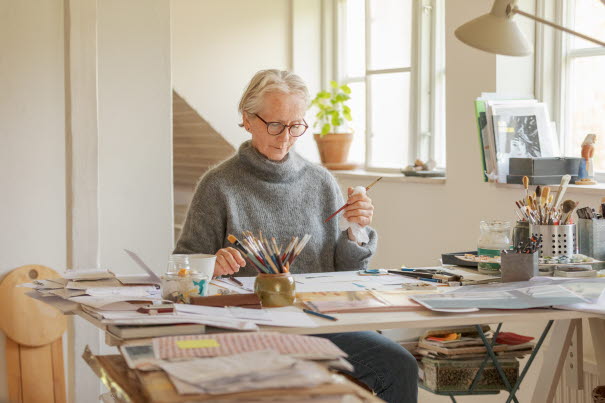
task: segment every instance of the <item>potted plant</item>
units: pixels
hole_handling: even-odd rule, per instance
[[[320,91],[312,101],[311,106],[316,108],[314,128],[319,131],[313,135],[317,144],[322,164],[329,169],[351,169],[355,167],[355,164],[346,163],[353,135],[352,130],[348,123],[352,120],[350,107],[345,104],[350,98],[351,90],[349,86],[345,84],[341,85],[334,81],[330,81],[330,91]]]

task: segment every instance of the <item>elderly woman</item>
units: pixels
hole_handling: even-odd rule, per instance
[[[291,150],[297,140],[308,128],[303,116],[309,104],[309,93],[302,79],[289,71],[265,70],[257,73],[252,79],[242,97],[239,106],[243,126],[251,135],[251,141],[244,142],[235,155],[208,172],[200,181],[188,211],[187,218],[174,253],[202,253],[217,254],[215,275],[229,275],[237,272],[254,275],[254,269],[246,266],[246,262],[237,249],[231,247],[227,239],[229,234],[240,235],[244,230],[260,231],[282,241],[307,233],[313,236],[292,268],[293,273],[322,272],[365,269],[376,247],[376,232],[368,226],[371,222],[374,208],[370,199],[364,194],[349,195],[343,215],[350,222],[359,223],[369,234],[368,244],[359,243],[351,231],[339,231],[336,218],[324,224],[324,219],[344,204],[338,185],[332,175],[324,168],[309,162]],[[415,359],[402,347],[375,332],[351,332],[337,334],[317,335],[330,339],[349,355],[349,361],[356,367],[353,376],[370,387],[383,399],[389,402],[412,402],[417,400],[417,367]]]

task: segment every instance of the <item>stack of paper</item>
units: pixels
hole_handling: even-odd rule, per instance
[[[158,364],[169,376],[175,387],[182,394],[198,393],[215,394],[223,394],[265,389],[304,388],[308,388],[331,382],[331,376],[326,369],[315,363],[301,360],[269,350],[264,350],[211,358],[200,358],[187,361],[171,362],[162,361]]]
[[[371,291],[320,292],[308,293],[299,293],[298,296],[301,301],[311,309],[319,312],[326,313],[375,312],[405,311],[422,309],[422,306],[412,300],[406,295],[404,291]]]

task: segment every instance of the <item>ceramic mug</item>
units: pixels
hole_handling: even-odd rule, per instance
[[[213,278],[216,256],[209,254],[190,254],[189,257],[190,266],[191,270],[195,271],[204,275],[211,279]]]

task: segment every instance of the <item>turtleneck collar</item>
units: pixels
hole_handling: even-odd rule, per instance
[[[261,179],[270,182],[287,182],[299,176],[305,165],[305,160],[292,150],[280,161],[272,161],[262,154],[253,146],[251,141],[249,140],[240,145],[238,152],[238,157],[241,162],[249,172]]]

